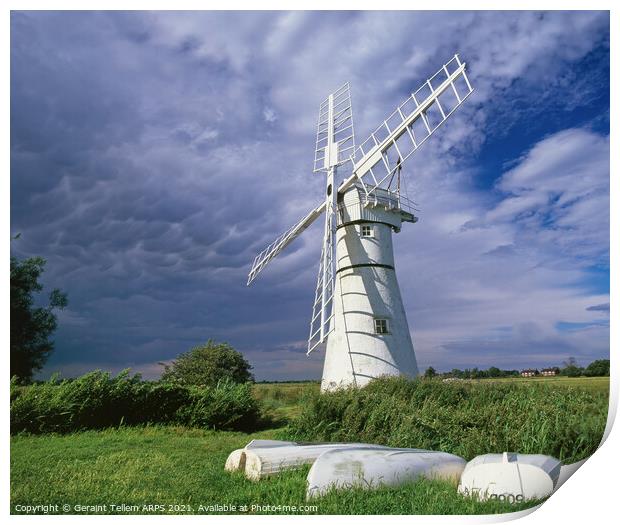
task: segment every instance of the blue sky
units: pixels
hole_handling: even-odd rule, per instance
[[[68,291],[69,308],[60,313],[55,351],[42,375],[58,371],[67,377],[98,368],[114,372],[129,367],[147,377],[158,377],[162,363],[208,338],[230,342],[252,362],[257,380],[320,378],[323,354],[304,356],[323,227],[319,220],[265,270],[250,289],[244,285],[253,256],[321,200],[325,180],[311,171],[318,104],[345,80],[351,83],[357,140],[361,142],[406,96],[456,52],[467,62],[475,93],[403,168],[409,195],[420,205],[420,221],[394,236],[397,271],[420,368],[489,367],[514,368],[557,365],[573,355],[581,365],[609,355],[609,15],[605,12],[555,12],[196,12],[13,12],[11,19],[11,232],[23,234],[10,245],[15,256],[43,255],[48,261],[43,283]]]

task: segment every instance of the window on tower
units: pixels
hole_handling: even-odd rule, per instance
[[[373,229],[371,225],[362,225],[361,228],[361,236],[364,237],[373,237]]]
[[[375,333],[378,334],[388,334],[389,332],[388,325],[388,321],[387,319],[383,319],[375,318]]]

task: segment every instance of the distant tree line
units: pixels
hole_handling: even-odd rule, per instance
[[[431,366],[426,369],[423,377],[430,378],[437,377],[446,378],[469,379],[499,378],[518,377],[522,374],[520,370],[503,370],[496,367],[491,367],[485,370],[476,368],[462,370],[455,368],[448,372],[438,372]],[[550,369],[555,371],[555,375],[570,377],[580,377],[582,376],[591,377],[610,376],[610,360],[606,359],[601,359],[593,361],[586,367],[580,367],[574,357],[570,357],[567,361],[564,362],[562,367],[550,367]],[[536,376],[541,372],[534,370]]]
[[[560,369],[560,375],[571,377],[577,377],[584,376],[589,377],[606,376],[610,376],[610,360],[606,359],[601,359],[593,361],[586,367],[580,367],[577,363],[575,358],[571,357],[564,363],[564,367]]]
[[[474,379],[491,378],[518,377],[521,373],[517,370],[502,370],[496,367],[491,367],[486,370],[482,370],[476,367],[469,369],[469,368],[462,370],[455,368],[448,372],[438,372],[432,367],[430,367],[425,371],[424,376],[429,378],[436,377],[451,377],[461,379]]]

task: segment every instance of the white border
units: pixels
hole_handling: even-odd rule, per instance
[[[600,450],[553,496],[537,510],[497,516],[388,516],[381,518],[389,523],[396,521],[446,523],[491,523],[526,517],[525,522],[537,524],[585,522],[594,523],[605,523],[616,513],[618,457],[620,450],[620,435],[617,429],[610,433],[618,405],[618,386],[620,371],[617,352],[618,342],[617,322],[610,322],[610,340],[612,371],[610,409],[605,441]],[[217,5],[230,9],[343,9],[372,10],[378,7],[385,9],[424,9],[428,4],[388,0],[379,4],[366,1],[332,1],[320,0],[291,2],[268,0],[259,4],[238,0],[215,4],[188,0],[167,1],[163,0],[154,1],[116,0],[85,2],[63,0],[55,2],[37,0],[8,1],[2,15],[3,38],[2,69],[5,73],[1,103],[4,124],[2,130],[4,176],[1,183],[3,199],[9,200],[9,140],[10,136],[9,99],[10,10],[47,9],[142,9],[157,10],[218,9]],[[611,10],[611,56],[615,58],[620,17],[613,1],[536,1],[528,0],[499,3],[487,0],[467,3],[467,10],[503,9],[534,10]],[[288,516],[185,516],[184,520],[200,523],[251,519],[253,523],[288,522],[292,520],[334,520],[358,523],[376,521],[376,516],[342,516],[336,517]],[[618,268],[620,263],[618,192],[618,159],[611,155],[611,239],[610,268]],[[3,390],[3,409],[5,428],[2,455],[3,507],[8,515],[10,502],[9,487],[9,411],[8,384]],[[9,328],[8,253],[0,255],[0,265],[5,277],[2,281],[2,325],[5,372],[9,369]],[[50,522],[84,522],[85,516],[9,516],[11,521],[44,519]],[[611,151],[620,152],[618,137],[614,133],[617,120],[617,106],[612,95],[610,120],[611,132]],[[128,516],[123,519],[138,523],[147,523],[178,520],[178,516]],[[439,0],[432,3],[432,9],[463,9],[463,2]],[[9,232],[10,216],[9,203],[1,208],[5,235]],[[618,68],[611,59],[611,85],[618,89]],[[619,284],[616,271],[611,273],[611,295],[616,298]],[[120,517],[92,516],[87,521],[107,522]],[[617,309],[612,299],[610,319],[615,320]],[[9,243],[5,240],[6,253],[10,252]]]

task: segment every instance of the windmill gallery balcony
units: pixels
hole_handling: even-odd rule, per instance
[[[414,214],[419,211],[413,201],[396,191],[380,188],[375,188],[367,193],[362,185],[355,185],[353,189],[348,191],[339,199],[338,212],[338,225],[354,222],[360,222],[365,221],[386,223],[393,227],[395,232],[400,232],[401,222],[418,222],[418,217]]]

